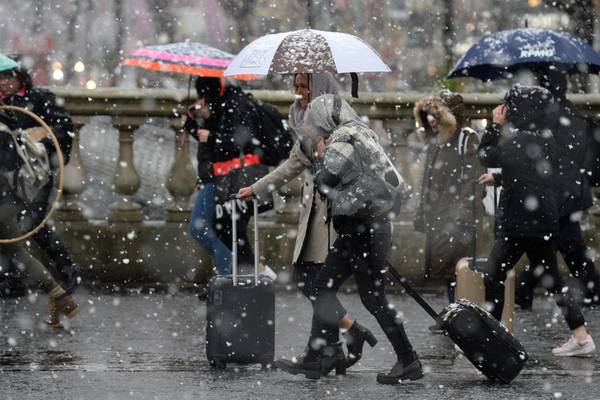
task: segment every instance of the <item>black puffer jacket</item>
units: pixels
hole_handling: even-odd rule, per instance
[[[485,167],[502,167],[502,182],[503,186],[496,217],[496,232],[499,238],[506,236],[547,237],[551,234],[558,232],[558,214],[557,195],[552,181],[557,168],[557,147],[551,130],[552,126],[550,115],[553,105],[551,94],[545,89],[534,87],[518,87],[510,90],[506,98],[509,109],[507,115],[507,123],[502,127],[495,124],[490,125],[483,136],[478,151],[478,157]]]
[[[62,106],[57,103],[56,96],[51,92],[45,89],[33,87],[31,79],[26,70],[22,69],[17,72],[21,80],[23,90],[7,98],[2,100],[6,104],[24,108],[32,112],[38,116],[52,128],[53,132],[56,136],[63,154],[65,163],[68,162],[73,139],[74,127],[71,117]],[[21,128],[26,129],[40,126],[34,119],[22,113],[14,112],[14,116],[18,121]],[[52,161],[52,156],[55,152],[55,148],[50,138],[46,138],[41,141],[45,146]],[[52,165],[56,166],[55,161]]]
[[[590,185],[582,172],[584,162],[586,155],[586,131],[587,125],[585,120],[571,102],[565,98],[557,100],[558,110],[558,115],[555,133],[555,139],[558,145],[558,157],[557,161],[558,167],[554,180],[558,194],[559,212],[561,217],[587,209],[592,206],[593,202]]]
[[[199,126],[194,119],[187,119],[184,129],[198,141],[197,128],[204,128],[210,131],[208,142],[199,144],[197,157],[199,181],[203,183],[214,181],[212,165],[215,162],[227,161],[238,157],[242,154],[255,154],[258,148],[252,139],[257,136],[259,127],[259,117],[253,104],[245,93],[238,87],[229,85],[225,89],[223,96],[209,100],[211,106],[214,111],[212,117],[205,120],[203,126]]]
[[[18,169],[20,165],[20,159],[16,152],[13,139],[9,133],[5,132],[6,129],[16,129],[16,121],[4,111],[0,111],[0,192],[0,203],[3,199],[12,198],[12,191],[8,178],[5,173]]]

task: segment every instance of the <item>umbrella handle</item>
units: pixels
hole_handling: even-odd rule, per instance
[[[56,150],[56,153],[59,165],[59,177],[56,197],[44,219],[34,228],[30,231],[18,237],[5,239],[0,239],[0,244],[5,244],[14,243],[29,238],[40,230],[48,221],[53,213],[54,213],[61,198],[64,185],[64,160],[59,143],[55,135],[47,124],[38,116],[32,112],[23,108],[9,105],[1,105],[0,109],[15,111],[25,114],[33,119],[43,128],[47,131]]]
[[[356,73],[350,73],[352,85],[351,88],[351,93],[352,97],[356,98],[360,97],[358,95],[358,83],[359,85],[358,74]]]

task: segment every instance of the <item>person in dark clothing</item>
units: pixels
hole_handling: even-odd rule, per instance
[[[316,150],[323,158],[322,167],[317,177],[318,190],[329,199],[329,214],[338,235],[324,265],[319,271],[314,282],[314,297],[313,310],[320,325],[319,336],[314,338],[302,364],[295,365],[275,363],[284,371],[294,374],[303,374],[308,378],[317,379],[335,369],[338,374],[344,374],[346,365],[339,340],[339,323],[346,313],[336,294],[340,287],[350,276],[354,276],[362,303],[377,320],[397,354],[398,361],[389,373],[378,374],[377,381],[386,384],[394,384],[407,379],[420,379],[423,375],[421,366],[396,312],[386,299],[384,287],[384,274],[387,256],[391,243],[391,226],[388,214],[392,211],[399,195],[394,182],[388,182],[391,166],[378,142],[377,135],[360,120],[349,104],[336,95],[327,94],[318,97],[311,102],[306,112],[304,126],[307,133],[316,144]]]
[[[198,158],[199,192],[190,218],[189,229],[193,237],[200,242],[215,260],[217,273],[221,275],[231,274],[231,260],[232,233],[230,204],[225,200],[239,189],[219,185],[226,175],[235,173],[243,165],[249,167],[256,176],[256,180],[267,173],[267,167],[262,165],[255,141],[259,127],[259,118],[256,110],[244,92],[238,87],[231,85],[224,85],[222,79],[198,77],[195,84],[199,99],[189,110],[183,128],[199,142],[197,158]],[[254,258],[247,234],[247,226],[253,211],[241,200],[236,202],[236,206],[239,210],[237,223],[238,241],[238,258],[240,265],[252,265]],[[261,265],[261,272],[274,279],[276,276],[270,268]],[[228,194],[226,190],[236,190]]]
[[[466,126],[464,115],[464,104],[462,96],[444,89],[433,96],[424,97],[416,103],[413,111],[417,123],[426,130],[426,136],[435,138],[435,142],[427,146],[424,170],[419,203],[414,224],[416,230],[426,234],[425,253],[425,278],[446,284],[449,303],[455,302],[456,272],[456,265],[462,257],[472,256],[473,230],[476,223],[473,219],[473,190],[470,184],[482,172],[476,156],[479,140],[475,132]],[[430,331],[442,333],[440,326],[436,324],[430,327]]]
[[[555,356],[569,356],[589,354],[595,350],[594,342],[585,327],[585,320],[568,287],[564,284],[557,267],[554,242],[559,230],[558,222],[559,216],[556,193],[552,182],[557,165],[557,147],[552,129],[551,115],[556,115],[555,104],[549,91],[540,87],[530,87],[517,85],[510,89],[505,98],[506,104],[496,107],[493,112],[493,124],[489,125],[482,138],[478,152],[479,159],[485,167],[502,168],[503,189],[501,193],[496,218],[496,239],[487,264],[484,268],[484,276],[486,304],[495,318],[500,320],[504,302],[504,283],[507,274],[522,255],[526,253],[532,268],[541,268],[551,279],[542,281],[553,295],[565,318],[572,334],[571,339],[563,345],[552,350]]]
[[[582,212],[592,206],[593,202],[590,186],[583,170],[583,162],[587,145],[586,136],[586,122],[575,106],[566,98],[567,82],[565,75],[555,68],[538,71],[538,80],[541,86],[549,90],[554,97],[559,112],[555,129],[555,139],[558,145],[558,167],[553,176],[553,181],[558,192],[559,222],[559,230],[557,238],[557,246],[572,275],[582,282],[584,299],[583,304],[588,305],[600,304],[600,277],[593,261],[589,256],[587,246],[581,232],[580,223]],[[524,310],[532,307],[533,291],[543,274],[543,270],[535,270],[528,265],[520,276],[516,291],[516,301]]]
[[[23,274],[23,278],[29,286],[41,289],[49,295],[48,309],[50,313],[50,317],[46,324],[53,328],[62,328],[61,318],[65,316],[71,319],[79,313],[79,308],[70,294],[57,282],[43,264],[33,256],[23,241],[11,243],[0,243],[0,271],[6,271],[10,265],[15,265]],[[15,142],[12,136],[18,127],[13,117],[4,111],[0,111],[0,239],[11,239],[20,236],[20,218],[22,214],[23,206],[22,200],[16,194],[14,186],[11,182],[9,175],[15,173],[21,166],[23,161],[18,155],[15,149]]]
[[[20,107],[32,112],[41,118],[51,128],[59,143],[65,163],[68,162],[75,128],[69,115],[63,107],[59,105],[54,94],[47,90],[33,86],[31,78],[25,69],[19,68],[3,71],[0,75],[0,99],[3,104]],[[73,292],[81,280],[81,274],[80,267],[73,260],[67,248],[51,225],[47,223],[33,236],[33,240],[45,251],[49,258],[56,267],[56,271],[70,294]],[[24,203],[25,229],[29,230],[39,225],[46,215],[50,206],[50,201],[54,186],[52,177],[31,203]],[[17,120],[20,127],[36,140],[40,140],[47,150],[51,165],[53,169],[58,169],[58,161],[56,157],[56,150],[51,139],[46,136],[46,131],[32,118],[22,113],[12,111],[11,115]]]

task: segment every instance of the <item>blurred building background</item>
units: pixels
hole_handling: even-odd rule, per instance
[[[468,47],[484,35],[493,31],[528,26],[542,27],[573,32],[592,42],[596,42],[597,18],[600,0],[369,0],[181,0],[3,0],[0,4],[0,37],[4,38],[0,51],[8,54],[21,53],[23,64],[33,70],[36,83],[46,85],[96,87],[118,86],[131,87],[183,87],[186,83],[186,77],[146,72],[118,65],[121,60],[139,47],[187,40],[198,41],[235,53],[255,38],[266,33],[293,30],[309,26],[318,29],[343,31],[359,36],[375,47],[394,70],[391,74],[363,77],[364,90],[406,91],[425,90],[442,85],[445,73]],[[478,85],[477,90],[491,90],[495,88],[471,82],[451,83],[458,89],[465,85]],[[276,87],[281,83],[260,81],[252,85]]]

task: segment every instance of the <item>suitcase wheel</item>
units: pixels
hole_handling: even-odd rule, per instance
[[[222,370],[226,369],[226,364],[224,361],[215,359],[210,359],[209,362],[212,368],[220,370]]]
[[[275,364],[273,362],[263,363],[265,362],[261,363],[261,370],[264,371],[270,371],[275,370],[277,369]]]

